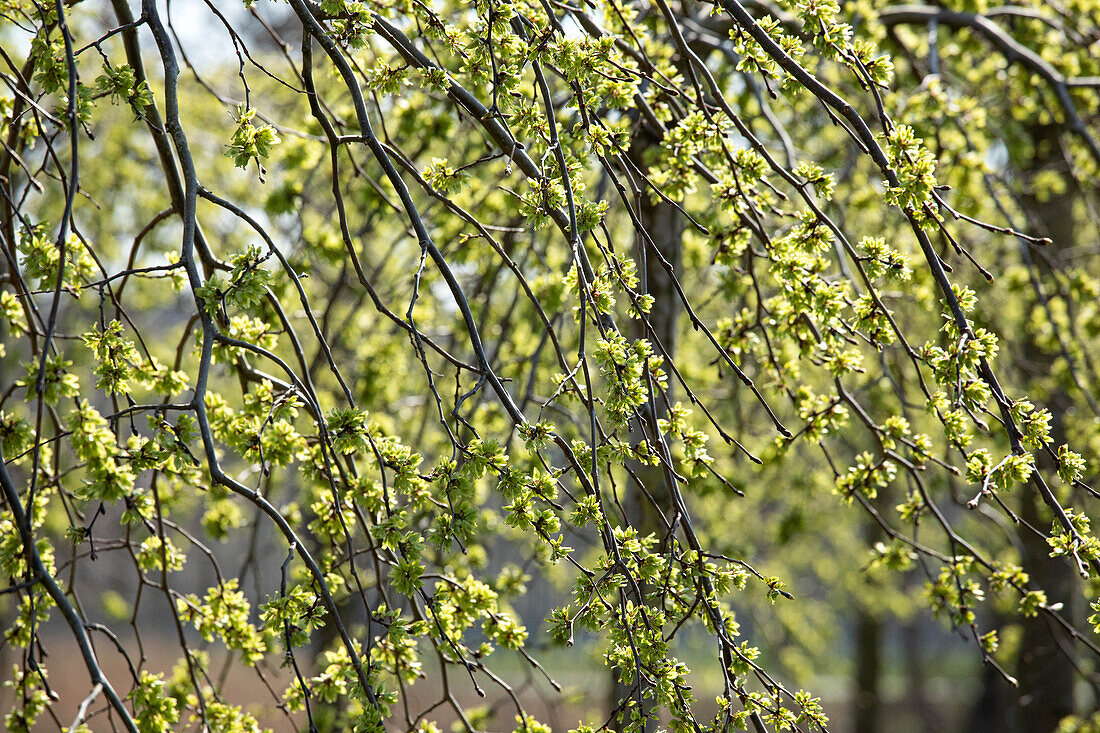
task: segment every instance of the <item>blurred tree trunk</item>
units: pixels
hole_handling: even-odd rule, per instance
[[[1002,733],[1015,730],[1018,711],[1016,703],[1017,689],[1012,687],[992,665],[982,664],[980,672],[980,685],[978,694],[963,728],[967,733]],[[985,627],[990,628],[1002,628],[1012,622],[1012,617],[993,609],[988,609],[985,615]]]
[[[1023,636],[1017,663],[1019,715],[1016,728],[1021,733],[1049,733],[1056,730],[1060,721],[1074,712],[1075,670],[1062,649],[1073,649],[1073,640],[1053,628],[1045,617],[1041,614],[1023,621]],[[1020,533],[1023,540],[1024,567],[1035,582],[1047,592],[1049,602],[1064,602],[1066,615],[1071,615],[1076,582],[1076,577],[1064,558],[1049,558],[1050,547],[1042,538],[1025,530]],[[1022,498],[1021,517],[1025,522],[1045,531],[1049,529],[1051,517],[1041,499],[1032,491]]]
[[[1019,716],[1016,729],[1022,733],[1047,733],[1056,729],[1060,720],[1074,712],[1074,670],[1064,651],[1074,648],[1073,641],[1057,630],[1041,614],[1023,621],[1023,633],[1017,665]],[[1029,189],[1025,202],[1031,217],[1030,226],[1054,242],[1044,253],[1054,262],[1075,242],[1076,230],[1074,204],[1077,193],[1066,171],[1056,128],[1033,129],[1034,151],[1027,171],[1033,176],[1044,170],[1057,172],[1066,184],[1065,189],[1041,200]],[[1024,526],[1020,532],[1023,566],[1035,584],[1046,591],[1050,603],[1065,603],[1064,613],[1073,618],[1076,574],[1066,558],[1051,558],[1049,544]],[[1052,412],[1051,435],[1055,446],[1066,443],[1064,415],[1071,402],[1064,385],[1050,384],[1047,392],[1036,399]],[[1058,353],[1046,350],[1036,342],[1035,334],[1029,334],[1026,344],[1024,371],[1034,381],[1050,379]],[[1046,534],[1051,529],[1052,514],[1035,491],[1028,487],[1022,491],[1020,511],[1022,520]],[[1049,261],[1036,255],[1033,259],[1035,275],[1050,292]],[[1047,476],[1052,473],[1051,461],[1040,452],[1037,465]]]
[[[877,733],[880,729],[881,696],[880,681],[883,674],[882,653],[882,633],[883,625],[880,617],[864,603],[860,601],[854,609],[855,643],[855,665],[853,683],[854,733]],[[878,525],[863,517],[862,522],[862,533],[865,541],[869,547],[880,538],[881,531]],[[888,495],[883,493],[875,504],[888,503]]]
[[[861,607],[856,613],[855,628],[856,657],[854,706],[855,712],[854,733],[876,733],[881,730],[879,726],[881,702],[879,682],[882,674],[881,644],[882,622],[876,615]]]
[[[923,618],[918,617],[900,627],[900,636],[903,654],[907,689],[906,700],[917,726],[915,730],[926,731],[935,730],[940,723],[940,716],[936,715],[933,702],[929,699],[927,687],[928,671],[923,645],[924,641],[922,628]]]
[[[991,668],[983,669],[981,690],[971,712],[968,732],[1017,731],[1021,733],[1048,733],[1057,729],[1059,721],[1074,712],[1074,668],[1064,654],[1075,646],[1072,639],[1054,629],[1041,614],[1021,621],[1022,635],[1014,671],[1019,687],[1012,691],[1005,680]],[[1016,161],[1026,185],[1021,201],[1028,219],[1023,227],[1032,234],[1050,237],[1053,243],[1040,253],[1027,249],[1022,250],[1026,265],[1049,297],[1052,293],[1051,263],[1058,263],[1062,252],[1075,244],[1076,232],[1074,205],[1078,193],[1063,158],[1057,126],[1031,127],[1032,149],[1026,159]],[[1064,412],[1072,403],[1065,386],[1053,383],[1051,375],[1060,353],[1043,348],[1032,331],[1027,334],[1018,367],[1031,388],[1028,395],[1040,406],[1051,410],[1050,434],[1056,447],[1066,442]],[[1022,565],[1034,584],[1046,591],[1049,603],[1064,603],[1063,613],[1073,622],[1077,577],[1066,558],[1051,558],[1049,544],[1024,525],[1018,531]],[[1031,485],[1021,488],[1020,518],[1028,525],[1048,535],[1054,517]],[[1055,172],[1065,185],[1062,191],[1044,191],[1040,197],[1032,186],[1039,172]],[[1036,463],[1046,476],[1054,474],[1050,458],[1039,452]],[[1042,307],[1037,292],[1028,307]],[[1032,246],[1021,242],[1023,249]]]
[[[628,156],[632,166],[630,177],[635,179],[642,191],[635,199],[634,207],[644,232],[635,232],[634,254],[640,278],[639,290],[652,296],[654,300],[648,319],[649,329],[641,320],[632,320],[629,338],[646,339],[653,343],[654,354],[675,358],[681,304],[672,279],[661,260],[670,264],[674,273],[680,270],[683,229],[683,223],[678,211],[666,203],[652,201],[636,171],[647,171],[646,152],[661,141],[660,134],[642,122],[635,133]],[[667,518],[671,504],[663,470],[633,461],[628,466],[655,502],[656,506],[629,478],[622,488],[621,495],[628,519],[642,537],[652,533],[663,538],[667,531],[661,518],[662,512]],[[633,689],[620,684],[612,671],[608,708],[613,711]],[[629,441],[635,445],[644,441],[642,432],[636,425]],[[657,398],[655,418],[663,418],[668,411],[662,401]],[[645,731],[657,730],[656,722],[650,720]],[[655,247],[660,257],[652,251]]]

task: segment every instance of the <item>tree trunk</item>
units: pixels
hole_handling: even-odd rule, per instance
[[[913,713],[915,730],[926,731],[934,730],[941,725],[940,720],[928,695],[927,684],[928,673],[926,656],[923,647],[922,618],[917,618],[901,627],[900,636],[904,657],[905,674],[907,683],[907,706]]]
[[[853,682],[854,733],[878,733],[882,705],[880,683],[883,672],[882,655],[883,624],[880,617],[861,602],[854,610],[855,636],[855,666]],[[862,531],[865,542],[870,547],[882,532],[878,526],[864,517]],[[890,504],[888,493],[883,493],[875,504]]]
[[[1019,715],[1017,729],[1023,733],[1045,733],[1056,730],[1060,720],[1074,712],[1074,668],[1065,657],[1065,650],[1074,648],[1073,641],[1057,630],[1041,614],[1023,621],[1023,636],[1017,664]],[[1051,558],[1049,544],[1026,527],[1020,530],[1024,567],[1035,584],[1046,591],[1050,603],[1064,602],[1066,614],[1073,618],[1073,601],[1077,584],[1076,574],[1066,558]],[[1054,242],[1046,251],[1054,261],[1075,242],[1074,202],[1077,194],[1067,176],[1066,190],[1041,201],[1031,198],[1025,199],[1033,217],[1031,224]],[[1032,174],[1049,168],[1064,173],[1065,167],[1058,144],[1057,129],[1034,130],[1035,150],[1030,167]],[[1052,514],[1031,487],[1022,488],[1021,518],[1043,533],[1050,530]],[[1071,402],[1063,387],[1050,390],[1044,406],[1052,412],[1051,435],[1056,446],[1065,442],[1064,414]],[[1044,350],[1030,336],[1024,354],[1035,379],[1049,378],[1058,355]],[[1048,270],[1045,260],[1034,257],[1035,275],[1042,281]],[[1053,467],[1044,454],[1038,455],[1038,468],[1049,476]]]
[[[881,675],[881,645],[882,623],[875,615],[861,608],[857,613],[855,623],[856,658],[854,707],[855,711],[854,733],[878,733],[881,704],[879,682]]]
[[[1056,730],[1060,721],[1074,712],[1075,670],[1062,649],[1072,649],[1074,642],[1058,630],[1053,629],[1046,618],[1041,614],[1023,621],[1023,635],[1017,665],[1019,715],[1017,729],[1021,733],[1049,733]],[[1050,549],[1044,539],[1025,529],[1020,533],[1023,540],[1024,567],[1035,582],[1045,590],[1051,603],[1060,602],[1065,604],[1066,613],[1072,615],[1072,601],[1075,594],[1076,578],[1066,559],[1049,557]],[[1050,529],[1051,516],[1039,497],[1030,491],[1023,499],[1021,515],[1024,521],[1044,530]]]
[[[653,307],[647,317],[649,326],[639,320],[632,321],[629,336],[634,339],[646,339],[653,343],[655,354],[665,353],[669,359],[675,358],[681,304],[673,282],[662,261],[671,265],[674,273],[680,270],[683,225],[679,213],[667,203],[652,201],[644,191],[635,203],[637,213],[644,232],[636,232],[634,253],[641,279],[639,290],[654,297]],[[662,513],[668,516],[671,503],[663,469],[632,462],[627,465],[656,503],[656,507],[631,480],[626,481],[621,494],[628,521],[643,536],[654,533],[662,537],[666,531],[660,518]],[[631,163],[639,169],[645,170],[645,152],[660,141],[654,132],[642,125],[635,135],[630,152]],[[615,710],[633,689],[620,684],[613,670],[609,698],[609,710]],[[645,440],[642,431],[636,425],[630,439],[635,445]],[[656,418],[662,418],[668,413],[661,400],[656,399]],[[657,729],[656,721],[650,720],[645,727],[647,733]]]
[[[1016,722],[1019,716],[1016,704],[1018,689],[1011,686],[992,665],[982,663],[980,673],[980,684],[979,693],[963,729],[968,733],[1002,733],[1016,730]],[[1000,628],[1010,622],[1008,615],[993,611],[986,616],[987,627]]]

